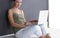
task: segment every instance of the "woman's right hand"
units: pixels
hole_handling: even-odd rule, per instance
[[[24,24],[21,24],[13,23],[15,24],[13,26],[17,28],[23,28],[27,26],[23,23]]]

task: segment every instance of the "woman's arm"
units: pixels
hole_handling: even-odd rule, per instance
[[[14,22],[12,10],[10,10],[12,9],[8,10],[8,18],[10,23],[12,27],[20,28],[21,27],[25,27],[25,25],[23,24],[18,24]]]

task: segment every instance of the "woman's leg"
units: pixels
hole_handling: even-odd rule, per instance
[[[51,38],[51,37],[46,31],[46,27],[45,29],[44,24],[40,24],[41,30],[42,30],[42,34],[43,34],[45,38]]]
[[[42,29],[38,26],[40,25],[34,25],[32,26],[31,26],[27,28],[26,28],[23,30],[16,33],[16,37],[20,38],[24,37],[25,38],[32,38],[33,36],[39,38],[37,37],[43,38],[41,30]]]
[[[47,34],[46,29],[44,26],[44,24],[39,24],[40,27],[43,35],[45,36]]]

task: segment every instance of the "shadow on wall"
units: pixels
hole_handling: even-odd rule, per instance
[[[42,10],[48,10],[48,0],[23,0],[22,4],[21,9],[23,9],[25,14],[25,18],[28,20],[35,20],[36,19],[37,20],[39,15],[39,11]]]

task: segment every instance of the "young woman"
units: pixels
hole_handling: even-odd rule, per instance
[[[8,11],[8,18],[11,25],[13,27],[15,35],[15,33],[17,38],[32,38],[33,36],[37,38],[44,38],[44,35],[42,34],[41,29],[38,25],[33,25],[33,26],[30,26],[30,25],[32,25],[32,22],[27,22],[24,17],[24,13],[23,10],[18,9],[19,9],[22,3],[22,0],[13,0],[14,4],[13,8],[9,9],[9,11]],[[36,34],[38,34],[34,36],[34,34],[32,34],[32,31],[34,33],[36,31],[37,31]],[[48,34],[46,35],[47,38],[50,38]],[[32,37],[29,36],[33,35]],[[31,31],[31,34],[30,31]],[[40,29],[38,30],[38,29]],[[33,31],[33,30],[35,30]],[[29,25],[29,26],[28,25]],[[37,29],[36,28],[37,28]],[[18,31],[19,30],[19,31]],[[29,33],[30,33],[30,34]],[[20,34],[20,35],[19,35]],[[38,36],[37,35],[38,35]],[[25,36],[25,37],[24,37]],[[37,37],[36,37],[37,36]]]

